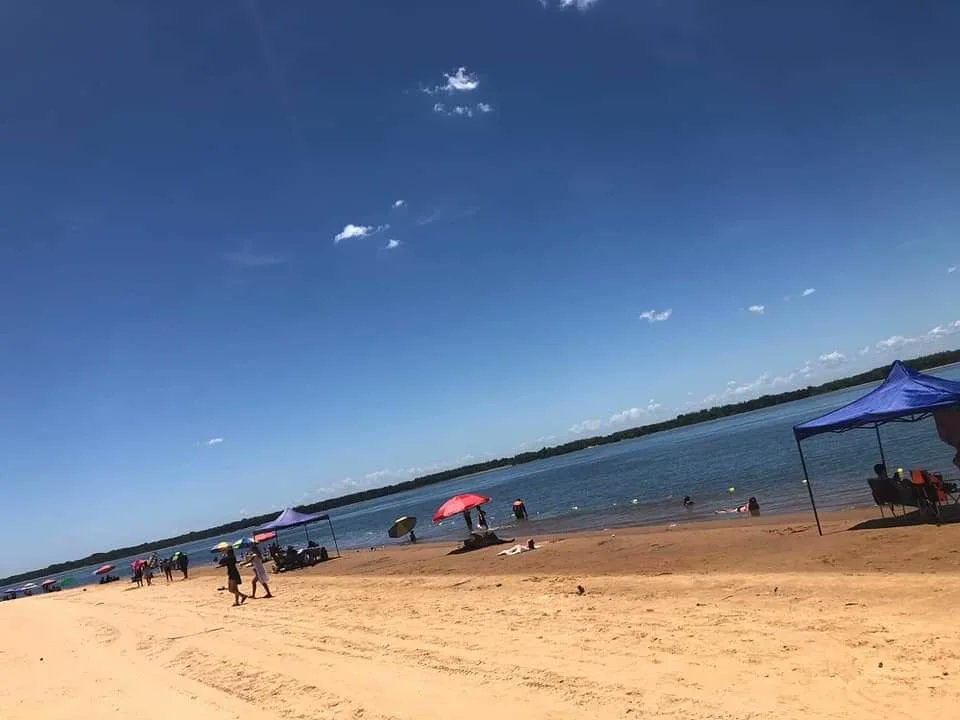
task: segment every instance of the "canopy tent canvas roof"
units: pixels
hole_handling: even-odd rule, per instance
[[[873,429],[876,433],[882,462],[886,465],[879,430],[881,425],[890,422],[912,422],[922,420],[938,410],[960,407],[960,382],[941,378],[913,370],[898,360],[893,363],[885,380],[876,388],[857,400],[822,416],[794,426],[793,430],[800,455],[804,476],[820,535],[822,531],[802,447],[802,440],[823,433],[840,433],[859,428]]]
[[[800,440],[825,432],[841,432],[857,428],[874,428],[885,423],[904,419],[919,420],[936,410],[960,405],[960,381],[949,380],[922,373],[911,369],[898,360],[893,365],[887,377],[881,385],[857,400],[822,416],[794,426],[795,437]]]
[[[329,520],[329,515],[320,513],[316,514],[307,514],[298,512],[291,508],[287,508],[281,512],[275,520],[260,526],[255,530],[258,532],[294,527],[307,524],[316,521]]]
[[[340,554],[336,538],[329,515],[325,513],[307,514],[298,512],[290,507],[281,512],[275,520],[260,526],[255,529],[255,533],[262,533],[268,531],[278,531],[287,528],[303,526],[306,534],[306,526],[310,523],[321,521],[327,521],[333,538],[338,558]],[[307,537],[309,541],[308,533]]]

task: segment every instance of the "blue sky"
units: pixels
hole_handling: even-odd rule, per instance
[[[10,4],[0,15],[0,187],[4,201],[0,225],[0,524],[23,548],[0,561],[1,574],[409,477],[417,472],[672,416],[681,410],[805,384],[960,342],[960,202],[959,6],[954,3],[836,3],[501,0],[323,3],[51,3]]]

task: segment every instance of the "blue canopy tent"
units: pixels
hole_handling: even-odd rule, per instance
[[[793,429],[799,452],[809,495],[820,535],[822,531],[802,448],[802,440],[823,433],[841,433],[854,429],[875,429],[882,463],[886,464],[878,427],[889,422],[915,422],[927,418],[937,410],[960,406],[960,381],[953,381],[922,373],[911,369],[898,360],[894,362],[888,375],[881,385],[857,400],[822,416],[797,425]]]
[[[337,557],[341,557],[337,541],[329,515],[320,513],[314,514],[306,514],[298,512],[291,508],[287,508],[281,512],[279,516],[273,521],[260,526],[256,528],[256,532],[274,531],[278,531],[285,528],[303,526],[308,543],[309,541],[309,535],[307,531],[307,525],[314,522],[327,521],[335,545]]]

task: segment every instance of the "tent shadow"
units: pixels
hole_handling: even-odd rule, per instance
[[[857,524],[847,529],[850,531],[886,529],[931,524],[937,524],[930,516],[918,510],[914,510],[905,514],[872,519]],[[942,520],[941,524],[947,524],[960,523],[960,506],[953,504],[943,506],[941,516]]]

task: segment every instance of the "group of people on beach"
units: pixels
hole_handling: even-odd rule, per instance
[[[525,504],[521,498],[518,498],[513,502],[512,509],[515,519],[520,520],[524,520],[528,519],[528,513]],[[477,525],[480,529],[485,531],[489,529],[489,526],[486,513],[481,505],[476,508],[478,518]],[[471,510],[466,510],[462,513],[469,532],[473,532],[474,526]]]
[[[189,557],[186,553],[178,551],[168,558],[159,559],[157,553],[153,553],[148,560],[136,560],[131,564],[132,574],[132,580],[139,587],[151,585],[154,577],[154,569],[162,570],[167,583],[172,582],[174,568],[180,571],[184,580],[188,579]]]

